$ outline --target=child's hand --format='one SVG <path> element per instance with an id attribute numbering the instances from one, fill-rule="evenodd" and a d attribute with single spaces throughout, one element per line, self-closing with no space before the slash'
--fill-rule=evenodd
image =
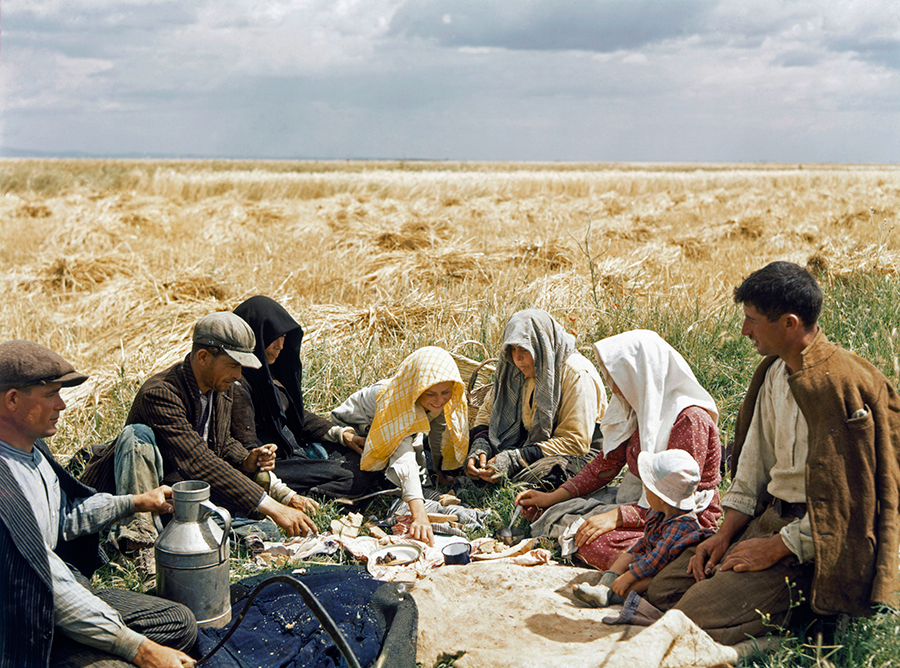
<path id="1" fill-rule="evenodd" d="M 619 576 L 612 584 L 611 588 L 613 592 L 621 596 L 625 597 L 635 580 L 629 570 L 624 574 Z"/>

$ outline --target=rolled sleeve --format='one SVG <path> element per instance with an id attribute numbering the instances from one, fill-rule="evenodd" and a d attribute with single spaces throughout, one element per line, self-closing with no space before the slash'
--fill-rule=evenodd
<path id="1" fill-rule="evenodd" d="M 575 476 L 562 484 L 561 487 L 565 489 L 574 497 L 585 496 L 593 493 L 609 484 L 626 464 L 626 454 L 624 445 L 613 450 L 606 455 L 600 453 Z"/>
<path id="2" fill-rule="evenodd" d="M 417 443 L 421 446 L 421 435 L 405 437 L 391 456 L 386 471 L 386 477 L 401 488 L 403 502 L 408 502 L 414 499 L 424 499 L 421 478 L 419 474 L 419 467 L 415 449 Z"/>
<path id="3" fill-rule="evenodd" d="M 722 496 L 721 505 L 724 507 L 731 508 L 751 517 L 755 516 L 758 499 L 755 495 L 751 495 L 739 492 L 730 489 Z"/>
<path id="4" fill-rule="evenodd" d="M 645 521 L 646 511 L 641 509 L 635 505 L 619 505 L 619 512 L 621 520 L 619 528 L 635 529 L 645 527 Z"/>
<path id="5" fill-rule="evenodd" d="M 783 527 L 779 532 L 785 545 L 797 558 L 800 563 L 806 563 L 812 561 L 815 556 L 815 552 L 810 518 L 808 513 L 803 517 L 795 520 Z"/>
<path id="6" fill-rule="evenodd" d="M 60 516 L 60 525 L 61 534 L 64 540 L 71 540 L 79 536 L 97 533 L 115 522 L 134 514 L 134 497 L 130 495 L 115 496 L 103 493 L 99 493 L 72 501 L 61 490 L 61 500 L 64 511 Z"/>

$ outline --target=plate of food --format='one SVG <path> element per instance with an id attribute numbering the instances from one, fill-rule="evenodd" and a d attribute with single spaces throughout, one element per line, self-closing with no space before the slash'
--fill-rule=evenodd
<path id="1" fill-rule="evenodd" d="M 396 566 L 409 564 L 417 560 L 423 551 L 417 546 L 412 544 L 394 544 L 379 548 L 370 553 L 368 557 L 368 565 L 370 569 L 373 566 Z"/>

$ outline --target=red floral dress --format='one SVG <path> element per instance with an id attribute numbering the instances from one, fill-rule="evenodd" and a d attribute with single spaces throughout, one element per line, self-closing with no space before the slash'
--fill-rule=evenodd
<path id="1" fill-rule="evenodd" d="M 683 410 L 675 421 L 668 442 L 668 449 L 683 449 L 697 461 L 701 474 L 698 490 L 716 488 L 720 482 L 721 445 L 715 423 L 706 411 L 696 406 L 692 406 Z M 621 521 L 620 527 L 601 536 L 580 548 L 576 555 L 583 561 L 601 570 L 607 570 L 619 554 L 629 548 L 642 536 L 647 510 L 635 504 L 619 506 Z M 607 485 L 627 463 L 632 474 L 640 478 L 636 459 L 641 450 L 639 434 L 637 430 L 628 440 L 605 456 L 599 455 L 578 474 L 562 485 L 574 497 L 592 494 Z M 701 527 L 715 529 L 722 514 L 718 490 L 706 509 L 699 514 L 698 519 Z"/>

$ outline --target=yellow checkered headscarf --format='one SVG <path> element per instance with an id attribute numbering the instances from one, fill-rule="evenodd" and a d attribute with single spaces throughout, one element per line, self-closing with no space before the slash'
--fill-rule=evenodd
<path id="1" fill-rule="evenodd" d="M 424 409 L 416 403 L 419 397 L 433 385 L 449 381 L 453 382 L 452 396 L 443 409 L 446 423 L 444 442 L 441 449 L 444 469 L 450 470 L 463 466 L 468 450 L 467 409 L 464 388 L 457 365 L 448 352 L 438 347 L 423 347 L 410 355 L 402 362 L 398 370 L 377 396 L 375 416 L 366 440 L 360 466 L 361 470 L 380 470 L 386 467 L 390 457 L 405 437 L 413 434 L 430 432 L 430 421 Z"/>

